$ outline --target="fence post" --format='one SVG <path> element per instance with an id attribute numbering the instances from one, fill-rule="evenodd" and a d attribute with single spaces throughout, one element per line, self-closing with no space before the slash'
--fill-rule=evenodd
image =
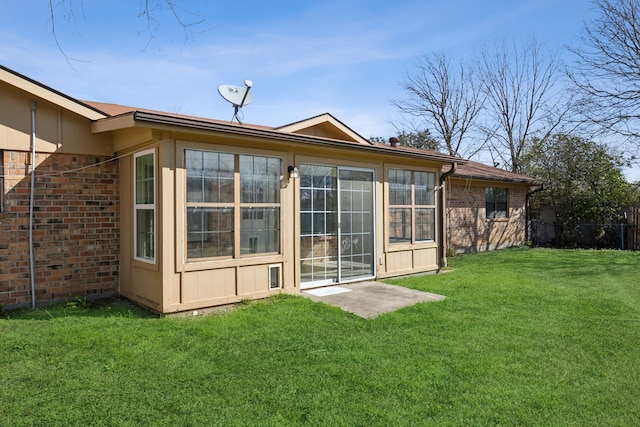
<path id="1" fill-rule="evenodd" d="M 621 250 L 624 250 L 624 225 L 622 222 L 620 225 L 620 234 Z"/>

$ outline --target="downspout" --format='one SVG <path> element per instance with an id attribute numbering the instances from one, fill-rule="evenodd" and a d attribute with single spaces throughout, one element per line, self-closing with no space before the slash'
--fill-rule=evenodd
<path id="1" fill-rule="evenodd" d="M 29 246 L 31 289 L 32 308 L 34 309 L 36 305 L 34 265 L 35 264 L 33 234 L 34 206 L 35 180 L 36 148 L 36 103 L 31 101 L 31 179 L 30 196 L 29 219 Z"/>
<path id="2" fill-rule="evenodd" d="M 541 184 L 539 188 L 533 190 L 526 193 L 525 212 L 525 235 L 527 240 L 532 241 L 530 233 L 531 232 L 529 224 L 530 222 L 530 197 L 535 194 L 539 192 L 544 190 L 544 184 Z"/>
<path id="3" fill-rule="evenodd" d="M 450 170 L 440 175 L 440 183 L 439 187 L 440 191 L 440 198 L 439 202 L 440 207 L 441 231 L 440 247 L 441 255 L 440 268 L 443 268 L 447 266 L 447 237 L 446 198 L 445 184 L 448 177 L 455 173 L 457 166 L 457 162 L 452 162 Z"/>

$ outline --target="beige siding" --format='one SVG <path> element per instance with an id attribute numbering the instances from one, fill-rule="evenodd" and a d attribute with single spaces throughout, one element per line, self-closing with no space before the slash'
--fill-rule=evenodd
<path id="1" fill-rule="evenodd" d="M 252 265 L 239 268 L 238 275 L 238 295 L 245 297 L 251 296 L 256 294 L 260 295 L 269 291 L 269 265 L 273 264 L 268 264 L 266 265 Z"/>
<path id="2" fill-rule="evenodd" d="M 121 215 L 122 221 L 120 262 L 122 271 L 120 285 L 121 294 L 131 299 L 158 311 L 162 311 L 164 290 L 160 266 L 162 262 L 161 254 L 163 214 L 161 209 L 163 197 L 156 197 L 156 257 L 155 264 L 135 259 L 134 254 L 134 222 L 133 187 L 134 183 L 133 168 L 134 158 L 133 154 L 121 158 L 121 168 L 123 176 L 122 191 Z M 162 188 L 162 173 L 156 169 L 157 188 Z M 153 148 L 156 153 L 156 168 L 160 164 L 158 146 L 154 145 L 145 149 Z"/>
<path id="3" fill-rule="evenodd" d="M 413 255 L 413 268 L 421 270 L 426 268 L 429 269 L 436 269 L 438 264 L 437 257 L 437 250 L 434 248 L 426 248 L 424 249 L 418 249 L 414 250 Z"/>
<path id="4" fill-rule="evenodd" d="M 432 271 L 438 270 L 438 249 L 433 245 L 429 248 L 399 250 L 395 249 L 391 252 L 387 252 L 386 257 L 386 268 L 379 271 L 378 276 L 382 278 Z"/>
<path id="5" fill-rule="evenodd" d="M 113 155 L 110 135 L 106 134 L 96 135 L 91 132 L 91 122 L 86 119 L 45 100 L 27 94 L 0 82 L 0 91 L 2 98 L 0 105 L 0 148 L 22 151 L 29 151 L 31 146 L 31 103 L 36 102 L 36 145 L 37 151 L 51 153 L 55 152 L 64 153 L 104 155 Z"/>
<path id="6" fill-rule="evenodd" d="M 203 271 L 187 272 L 183 273 L 182 294 L 182 302 L 187 304 L 196 303 L 215 304 L 216 301 L 222 300 L 226 300 L 227 297 L 236 295 L 236 268 L 217 269 L 213 272 L 207 270 Z"/>
<path id="7" fill-rule="evenodd" d="M 387 267 L 386 272 L 389 274 L 406 274 L 412 271 L 413 267 L 413 250 L 405 250 L 403 251 L 399 251 L 391 252 L 387 253 Z"/>

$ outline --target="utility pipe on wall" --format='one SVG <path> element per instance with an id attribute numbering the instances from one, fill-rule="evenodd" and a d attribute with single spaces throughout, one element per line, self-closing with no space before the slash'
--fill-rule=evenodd
<path id="1" fill-rule="evenodd" d="M 31 101 L 31 180 L 30 197 L 29 220 L 29 246 L 31 289 L 32 308 L 36 307 L 34 266 L 35 262 L 34 253 L 33 230 L 34 208 L 35 178 L 36 154 L 36 103 Z"/>
<path id="2" fill-rule="evenodd" d="M 447 252 L 449 243 L 447 237 L 448 233 L 447 228 L 446 190 L 446 179 L 457 171 L 457 163 L 453 162 L 449 171 L 441 174 L 439 187 L 440 193 L 440 201 L 439 199 L 441 225 L 440 227 L 442 235 L 440 245 L 441 258 L 440 261 L 440 268 L 447 267 Z"/>

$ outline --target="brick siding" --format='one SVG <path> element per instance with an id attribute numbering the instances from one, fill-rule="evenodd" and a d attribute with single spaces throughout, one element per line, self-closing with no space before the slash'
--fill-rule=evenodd
<path id="1" fill-rule="evenodd" d="M 458 252 L 466 252 L 491 250 L 525 244 L 525 234 L 526 216 L 525 218 L 526 189 L 507 188 L 508 212 L 508 218 L 486 219 L 485 196 L 486 186 L 472 185 L 454 185 L 448 188 L 447 197 L 447 204 L 448 224 L 447 229 L 449 249 Z"/>
<path id="2" fill-rule="evenodd" d="M 90 167 L 109 158 L 99 156 L 36 153 L 36 166 L 33 233 L 34 245 L 36 301 L 40 303 L 81 296 L 112 294 L 118 291 L 119 257 L 119 173 L 117 160 Z M 5 179 L 3 188 L 4 206 L 0 216 L 0 304 L 10 306 L 31 305 L 31 288 L 29 254 L 29 235 L 30 171 L 31 153 L 5 150 L 0 151 L 0 158 L 3 162 Z"/>

